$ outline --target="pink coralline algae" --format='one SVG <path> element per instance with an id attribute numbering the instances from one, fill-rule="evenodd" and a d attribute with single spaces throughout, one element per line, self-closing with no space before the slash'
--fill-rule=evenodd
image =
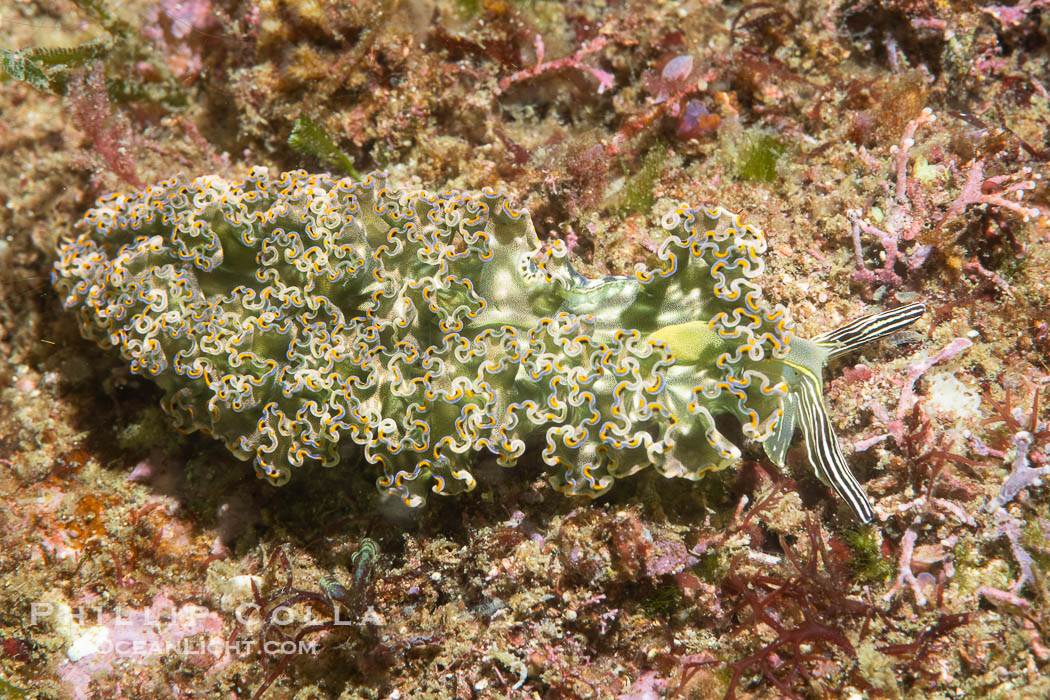
<path id="1" fill-rule="evenodd" d="M 230 658 L 224 634 L 224 620 L 219 614 L 192 604 L 179 604 L 166 596 L 157 594 L 147 608 L 107 610 L 88 604 L 74 608 L 57 603 L 39 602 L 33 610 L 36 618 L 51 625 L 66 641 L 66 658 L 57 666 L 58 675 L 66 684 L 71 696 L 77 700 L 85 700 L 92 696 L 91 681 L 122 667 L 137 666 L 148 669 L 148 663 L 172 652 L 201 658 L 203 667 L 217 669 L 228 663 Z"/>
<path id="2" fill-rule="evenodd" d="M 184 79 L 196 78 L 202 71 L 204 58 L 211 34 L 218 30 L 218 20 L 210 0 L 164 0 L 151 8 L 147 14 L 143 33 L 157 48 L 166 59 L 168 66 L 177 77 Z"/>

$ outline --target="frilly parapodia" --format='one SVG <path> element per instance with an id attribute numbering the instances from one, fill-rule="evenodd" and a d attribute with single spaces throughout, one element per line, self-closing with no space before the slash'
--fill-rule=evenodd
<path id="1" fill-rule="evenodd" d="M 771 460 L 782 464 L 796 427 L 801 427 L 813 469 L 867 523 L 872 508 L 847 466 L 825 410 L 820 379 L 827 360 L 905 327 L 924 313 L 917 303 L 868 316 L 809 340 L 794 336 L 786 308 L 767 304 L 754 280 L 762 273 L 766 242 L 762 232 L 722 209 L 680 209 L 663 218 L 664 239 L 650 265 L 639 264 L 632 276 L 589 279 L 572 269 L 560 241 L 542 249 L 528 213 L 514 208 L 501 193 L 388 191 L 379 172 L 359 182 L 296 171 L 271 179 L 264 168 L 254 168 L 243 183 L 206 175 L 188 183 L 173 178 L 132 194 L 103 196 L 81 222 L 79 236 L 60 246 L 52 281 L 87 338 L 118 348 L 136 373 L 151 377 L 165 393 L 163 405 L 183 430 L 205 430 L 278 485 L 307 461 L 332 466 L 357 454 L 380 467 L 379 488 L 417 506 L 429 490 L 450 495 L 475 487 L 471 466 L 482 451 L 509 467 L 536 442 L 558 488 L 570 494 L 600 495 L 619 478 L 651 465 L 666 476 L 694 479 L 737 461 L 741 451 L 715 426 L 723 415 L 738 419 L 744 436 L 762 443 Z"/>

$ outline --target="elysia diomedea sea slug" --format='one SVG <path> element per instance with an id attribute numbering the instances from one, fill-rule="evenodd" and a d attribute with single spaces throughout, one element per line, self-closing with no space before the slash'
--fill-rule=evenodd
<path id="1" fill-rule="evenodd" d="M 265 168 L 254 168 L 244 183 L 207 175 L 188 183 L 173 178 L 128 195 L 104 196 L 83 219 L 78 237 L 61 245 L 52 281 L 87 338 L 118 348 L 136 373 L 150 376 L 164 392 L 163 405 L 182 429 L 208 432 L 278 485 L 306 461 L 334 465 L 357 448 L 381 470 L 379 489 L 420 505 L 427 490 L 450 495 L 473 488 L 472 465 L 479 451 L 493 452 L 503 465 L 512 466 L 536 437 L 557 487 L 570 494 L 601 495 L 619 478 L 651 465 L 666 476 L 693 479 L 738 460 L 741 451 L 715 427 L 720 414 L 729 414 L 780 465 L 797 426 L 801 427 L 811 465 L 865 523 L 874 515 L 868 500 L 847 466 L 824 406 L 821 377 L 828 359 L 905 327 L 923 314 L 924 305 L 914 304 L 865 317 L 811 339 L 796 338 L 785 307 L 766 304 L 755 280 L 763 271 L 763 233 L 722 209 L 681 209 L 663 218 L 665 237 L 651 267 L 639 264 L 633 276 L 589 279 L 574 271 L 560 242 L 542 251 L 529 214 L 511 207 L 505 196 L 488 189 L 481 195 L 386 190 L 381 173 L 359 182 L 294 171 L 270 179 Z"/>

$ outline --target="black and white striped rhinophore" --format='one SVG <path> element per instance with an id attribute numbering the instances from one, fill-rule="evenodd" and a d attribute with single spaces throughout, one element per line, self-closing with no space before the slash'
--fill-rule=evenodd
<path id="1" fill-rule="evenodd" d="M 925 313 L 926 307 L 923 303 L 913 303 L 901 307 L 859 318 L 838 328 L 813 338 L 812 342 L 828 349 L 830 359 L 847 353 L 860 346 L 887 336 L 910 325 Z"/>

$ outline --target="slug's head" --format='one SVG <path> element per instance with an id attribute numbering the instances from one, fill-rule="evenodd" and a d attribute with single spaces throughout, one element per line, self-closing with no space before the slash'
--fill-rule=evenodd
<path id="1" fill-rule="evenodd" d="M 847 503 L 861 522 L 868 523 L 874 518 L 874 512 L 864 492 L 846 464 L 838 440 L 826 411 L 822 391 L 822 374 L 829 359 L 845 354 L 859 346 L 889 335 L 909 325 L 923 315 L 926 307 L 919 302 L 859 319 L 809 340 L 793 338 L 787 357 L 780 361 L 783 365 L 782 378 L 788 390 L 782 401 L 783 413 L 772 434 L 763 444 L 768 456 L 777 465 L 782 466 L 796 426 L 801 427 L 804 435 L 809 461 L 819 479 L 834 489 Z"/>

